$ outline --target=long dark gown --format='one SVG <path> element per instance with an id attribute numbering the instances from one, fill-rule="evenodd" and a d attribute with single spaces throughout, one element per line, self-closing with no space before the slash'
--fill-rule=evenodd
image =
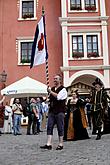
<path id="1" fill-rule="evenodd" d="M 84 109 L 84 105 L 83 100 L 82 102 L 80 98 L 76 103 L 77 104 L 72 104 L 70 99 L 68 102 L 67 109 L 67 113 L 65 117 L 64 135 L 64 140 L 77 140 L 88 139 L 89 137 L 88 133 L 86 129 L 87 125 L 87 122 Z"/>

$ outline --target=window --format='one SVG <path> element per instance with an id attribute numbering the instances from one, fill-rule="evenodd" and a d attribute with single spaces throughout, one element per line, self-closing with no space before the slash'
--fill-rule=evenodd
<path id="1" fill-rule="evenodd" d="M 96 0 L 85 0 L 85 10 L 96 10 Z"/>
<path id="2" fill-rule="evenodd" d="M 97 35 L 87 35 L 87 57 L 98 57 L 99 56 L 98 49 L 98 39 Z"/>
<path id="3" fill-rule="evenodd" d="M 81 10 L 81 0 L 70 0 L 70 10 Z"/>
<path id="4" fill-rule="evenodd" d="M 20 62 L 23 63 L 30 63 L 31 58 L 32 44 L 34 42 L 21 42 L 21 58 Z"/>
<path id="5" fill-rule="evenodd" d="M 68 12 L 72 13 L 73 12 L 98 12 L 98 0 L 68 0 Z"/>
<path id="6" fill-rule="evenodd" d="M 79 57 L 83 57 L 84 56 L 83 43 L 83 36 L 72 36 L 72 56 L 78 58 Z"/>
<path id="7" fill-rule="evenodd" d="M 33 18 L 34 16 L 34 1 L 22 1 L 22 17 L 25 18 Z"/>
<path id="8" fill-rule="evenodd" d="M 103 58 L 101 54 L 101 39 L 100 32 L 96 33 L 91 32 L 89 33 L 76 33 L 73 32 L 69 33 L 69 59 L 72 60 L 75 58 L 84 59 L 90 59 L 88 58 L 93 59 L 94 57 L 94 59 L 98 58 L 101 59 Z"/>
<path id="9" fill-rule="evenodd" d="M 38 0 L 18 0 L 20 1 L 19 6 L 19 16 L 18 20 L 35 20 L 36 18 L 36 11 L 38 7 Z"/>

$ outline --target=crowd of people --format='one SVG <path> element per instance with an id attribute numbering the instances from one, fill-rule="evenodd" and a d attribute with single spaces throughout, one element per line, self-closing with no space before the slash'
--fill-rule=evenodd
<path id="1" fill-rule="evenodd" d="M 39 148 L 43 149 L 52 150 L 52 141 L 54 125 L 56 125 L 57 126 L 59 141 L 58 145 L 56 149 L 57 150 L 62 150 L 63 148 L 63 142 L 72 140 L 70 141 L 89 139 L 88 127 L 91 130 L 93 135 L 97 135 L 95 140 L 100 140 L 102 135 L 102 130 L 105 118 L 105 113 L 107 116 L 108 104 L 108 100 L 109 96 L 107 94 L 106 90 L 104 90 L 102 82 L 97 78 L 96 79 L 92 84 L 94 88 L 90 95 L 91 96 L 84 99 L 82 99 L 79 94 L 77 89 L 76 91 L 72 90 L 71 93 L 71 97 L 67 102 L 67 97 L 68 97 L 66 88 L 62 85 L 62 79 L 60 75 L 56 75 L 54 78 L 54 85 L 52 88 L 48 87 L 47 90 L 49 94 L 49 102 L 48 102 L 39 97 L 35 98 L 31 98 L 26 108 L 25 115 L 29 117 L 28 118 L 27 135 L 38 135 L 41 131 L 42 133 L 42 121 L 47 119 L 46 118 L 48 117 L 47 124 L 48 125 L 44 127 L 47 129 L 47 143 Z M 15 99 L 11 108 L 8 102 L 6 102 L 4 113 L 4 125 L 3 129 L 4 133 L 12 133 L 16 136 L 17 135 L 21 135 L 21 131 L 20 129 L 21 123 L 21 119 L 23 112 L 23 107 L 21 103 L 20 104 L 20 99 Z M 5 99 L 4 95 L 3 98 L 0 102 L 1 105 Z"/>
<path id="2" fill-rule="evenodd" d="M 83 99 L 79 96 L 78 91 L 79 90 L 73 91 L 72 90 L 71 96 L 72 94 L 72 98 L 68 100 L 67 104 L 66 106 L 67 93 L 65 88 L 61 84 L 61 77 L 57 74 L 54 78 L 54 87 L 50 88 L 48 88 L 48 92 L 50 93 L 50 105 L 49 112 L 48 117 L 49 115 L 47 126 L 47 143 L 44 145 L 39 147 L 42 149 L 46 149 L 51 150 L 52 148 L 52 144 L 53 128 L 56 123 L 58 132 L 59 139 L 59 143 L 56 149 L 57 150 L 62 150 L 63 148 L 63 141 L 72 140 L 81 140 L 88 139 L 90 138 L 87 130 L 88 124 L 90 129 L 93 128 L 92 134 L 96 134 L 97 135 L 96 140 L 100 140 L 102 135 L 101 131 L 103 126 L 105 114 L 106 113 L 108 108 L 108 104 L 107 100 L 108 96 L 106 90 L 104 90 L 102 82 L 97 78 L 96 78 L 95 82 L 93 82 L 94 89 L 91 93 L 89 98 Z"/>
<path id="3" fill-rule="evenodd" d="M 43 98 L 38 97 L 36 98 L 31 98 L 28 104 L 25 105 L 25 114 L 23 109 L 24 107 L 21 103 L 19 98 L 14 99 L 13 103 L 10 107 L 9 101 L 6 101 L 5 105 L 3 106 L 4 112 L 4 120 L 3 129 L 2 133 L 5 134 L 12 134 L 16 136 L 22 134 L 21 129 L 21 119 L 23 116 L 28 117 L 27 134 L 27 135 L 31 135 L 31 134 L 35 135 L 40 133 L 41 131 L 42 133 L 41 126 L 42 122 L 44 119 L 46 124 L 46 120 L 48 112 L 48 106 L 47 101 L 42 99 Z M 3 96 L 2 101 L 1 99 L 0 104 L 4 104 L 3 103 L 5 99 L 5 96 Z M 0 134 L 1 136 L 1 132 L 0 130 Z M 46 125 L 45 126 L 46 128 Z"/>

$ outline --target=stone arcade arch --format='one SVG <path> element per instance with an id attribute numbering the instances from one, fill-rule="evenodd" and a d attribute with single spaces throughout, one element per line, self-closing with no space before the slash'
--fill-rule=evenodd
<path id="1" fill-rule="evenodd" d="M 84 71 L 79 71 L 74 74 L 70 77 L 68 82 L 69 82 L 68 86 L 69 86 L 73 83 L 72 82 L 76 81 L 74 80 L 81 76 L 88 75 L 90 75 L 94 77 L 94 79 L 97 77 L 101 80 L 105 88 L 108 86 L 108 82 L 107 82 L 102 74 L 96 71 L 90 70 L 82 70 Z M 90 86 L 92 83 L 91 81 L 91 83 Z"/>

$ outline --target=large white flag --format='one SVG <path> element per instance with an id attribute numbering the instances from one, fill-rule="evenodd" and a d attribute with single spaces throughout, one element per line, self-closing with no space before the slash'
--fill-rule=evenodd
<path id="1" fill-rule="evenodd" d="M 32 47 L 31 59 L 31 63 L 30 68 L 32 68 L 34 66 L 39 65 L 45 63 L 48 58 L 47 46 L 46 41 L 45 25 L 45 18 L 43 15 L 37 25 L 35 34 L 34 41 Z"/>

